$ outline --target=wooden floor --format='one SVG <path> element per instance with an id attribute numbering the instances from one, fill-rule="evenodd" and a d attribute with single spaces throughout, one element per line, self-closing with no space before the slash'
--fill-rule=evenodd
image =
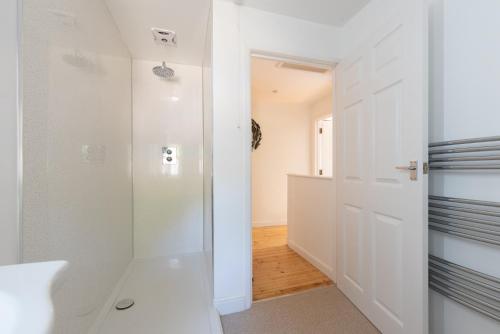
<path id="1" fill-rule="evenodd" d="M 253 300 L 255 301 L 288 294 L 322 286 L 327 286 L 333 284 L 330 279 L 311 264 L 287 246 L 287 226 L 278 226 L 274 227 L 253 228 Z"/>

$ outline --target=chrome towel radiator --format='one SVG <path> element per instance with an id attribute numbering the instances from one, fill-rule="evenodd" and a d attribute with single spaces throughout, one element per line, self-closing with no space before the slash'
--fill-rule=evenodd
<path id="1" fill-rule="evenodd" d="M 493 247 L 500 247 L 500 203 L 488 201 L 429 195 L 429 229 L 464 239 L 472 240 Z M 490 276 L 450 262 L 429 254 L 429 287 L 435 291 L 455 301 L 500 322 L 500 278 Z M 460 171 L 468 173 L 498 173 L 500 169 L 500 136 L 448 141 L 429 144 L 429 166 L 431 171 Z"/>
<path id="2" fill-rule="evenodd" d="M 478 138 L 431 143 L 429 146 L 429 161 L 431 170 L 500 170 L 500 136 L 491 137 Z"/>
<path id="3" fill-rule="evenodd" d="M 437 292 L 459 303 L 485 315 L 500 322 L 500 279 L 490 276 L 450 262 L 431 255 L 429 257 L 429 286 Z"/>
<path id="4" fill-rule="evenodd" d="M 473 240 L 491 245 L 500 246 L 500 203 L 436 196 L 429 196 L 429 229 L 447 233 L 459 237 Z"/>

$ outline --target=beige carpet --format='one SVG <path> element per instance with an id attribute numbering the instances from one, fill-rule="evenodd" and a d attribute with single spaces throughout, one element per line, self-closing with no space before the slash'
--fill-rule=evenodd
<path id="1" fill-rule="evenodd" d="M 363 315 L 335 286 L 324 288 L 319 288 L 294 295 L 281 297 L 254 303 L 250 310 L 222 317 L 223 330 L 225 334 L 331 334 L 370 334 L 379 332 Z"/>

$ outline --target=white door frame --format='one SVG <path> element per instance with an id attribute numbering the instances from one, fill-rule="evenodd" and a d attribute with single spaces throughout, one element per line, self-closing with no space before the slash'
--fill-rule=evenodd
<path id="1" fill-rule="evenodd" d="M 243 136 L 244 156 L 244 193 L 245 199 L 243 219 L 245 223 L 244 238 L 245 258 L 244 262 L 245 272 L 245 303 L 248 308 L 253 304 L 253 295 L 252 290 L 253 288 L 252 279 L 253 274 L 252 265 L 253 258 L 252 253 L 252 179 L 251 156 L 252 152 L 251 146 L 252 142 L 251 121 L 252 115 L 251 92 L 251 61 L 252 57 L 258 57 L 283 61 L 289 61 L 308 64 L 314 64 L 320 66 L 328 66 L 334 69 L 341 59 L 333 59 L 329 61 L 320 60 L 276 53 L 264 50 L 254 49 L 242 44 L 240 51 L 241 56 L 240 60 L 241 76 L 242 80 L 241 85 L 241 107 L 242 109 L 241 130 L 248 135 Z M 333 85 L 332 93 L 332 98 L 335 98 L 335 75 L 332 75 Z M 335 103 L 333 103 L 332 116 L 334 120 L 335 108 Z M 332 156 L 335 157 L 335 151 Z M 335 142 L 333 147 L 335 150 Z"/>

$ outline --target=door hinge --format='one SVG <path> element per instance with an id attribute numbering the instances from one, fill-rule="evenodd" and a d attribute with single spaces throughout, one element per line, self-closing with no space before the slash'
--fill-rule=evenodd
<path id="1" fill-rule="evenodd" d="M 322 176 L 323 174 L 323 170 L 321 169 L 319 169 L 319 175 Z"/>
<path id="2" fill-rule="evenodd" d="M 424 164 L 423 162 L 423 174 L 425 175 L 429 174 L 429 165 L 426 161 Z"/>
<path id="3" fill-rule="evenodd" d="M 319 128 L 319 134 L 322 134 L 323 132 L 323 128 Z"/>

